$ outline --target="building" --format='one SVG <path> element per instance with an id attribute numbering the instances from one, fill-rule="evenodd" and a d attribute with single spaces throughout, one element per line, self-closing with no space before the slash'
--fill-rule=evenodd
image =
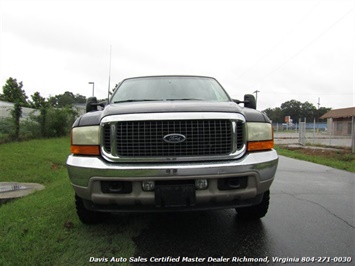
<path id="1" fill-rule="evenodd" d="M 328 130 L 332 135 L 339 136 L 351 136 L 352 134 L 352 130 L 354 121 L 355 113 L 355 107 L 351 107 L 347 108 L 337 109 L 331 110 L 322 116 L 321 115 L 321 119 L 327 119 L 327 124 Z"/>
<path id="2" fill-rule="evenodd" d="M 11 111 L 14 107 L 14 103 L 7 102 L 3 101 L 0 101 L 0 119 L 9 118 L 11 117 Z M 24 107 L 22 107 L 22 115 L 21 120 L 24 120 L 29 118 L 30 114 L 34 114 L 37 115 L 40 113 L 35 109 Z"/>

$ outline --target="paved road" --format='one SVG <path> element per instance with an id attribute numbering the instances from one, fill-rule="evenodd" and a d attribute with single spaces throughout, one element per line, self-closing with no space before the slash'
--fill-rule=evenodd
<path id="1" fill-rule="evenodd" d="M 166 259 L 165 265 L 181 265 L 172 262 L 173 258 L 184 257 L 194 258 L 198 257 L 205 258 L 203 263 L 192 263 L 188 265 L 214 265 L 217 263 L 207 263 L 211 256 L 217 260 L 223 256 L 228 262 L 220 265 L 240 265 L 231 262 L 233 258 L 237 259 L 262 258 L 268 257 L 271 265 L 276 264 L 271 261 L 277 257 L 287 260 L 309 257 L 317 259 L 321 257 L 331 257 L 322 259 L 330 262 L 333 257 L 351 257 L 355 261 L 355 247 L 354 243 L 355 235 L 355 197 L 354 174 L 310 163 L 284 157 L 280 157 L 280 163 L 276 178 L 271 190 L 271 204 L 267 216 L 257 222 L 240 222 L 234 210 L 228 210 L 205 212 L 166 214 L 150 214 L 134 216 L 139 219 L 146 219 L 147 227 L 135 240 L 137 247 L 136 255 L 150 260 L 153 256 L 159 260 Z M 243 263 L 243 265 L 262 265 L 257 263 Z"/>

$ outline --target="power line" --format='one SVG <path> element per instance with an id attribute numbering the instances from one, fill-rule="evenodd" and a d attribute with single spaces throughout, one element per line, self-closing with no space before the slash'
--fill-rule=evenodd
<path id="1" fill-rule="evenodd" d="M 263 92 L 264 95 L 275 95 L 273 94 L 277 93 L 277 95 L 305 95 L 305 94 L 304 92 L 300 93 L 286 92 Z M 313 95 L 330 96 L 339 96 L 339 93 L 311 93 L 307 92 L 306 94 L 308 95 Z M 341 93 L 341 96 L 348 95 L 353 95 L 353 93 Z"/>
<path id="2" fill-rule="evenodd" d="M 298 20 L 290 30 L 279 39 L 275 45 L 271 48 L 262 56 L 249 68 L 238 75 L 236 76 L 238 77 L 235 78 L 240 79 L 240 77 L 244 76 L 252 70 L 262 61 L 278 47 L 288 35 L 294 31 L 302 21 L 308 17 L 318 5 L 321 1 L 318 1 L 302 18 Z"/>
<path id="3" fill-rule="evenodd" d="M 293 55 L 289 58 L 283 63 L 275 69 L 270 72 L 249 86 L 249 88 L 252 88 L 253 86 L 266 78 L 276 72 L 292 60 L 309 47 L 316 41 L 324 35 L 337 24 L 341 21 L 349 14 L 354 10 L 354 7 L 348 11 L 341 17 L 336 21 L 329 27 L 309 43 Z"/>

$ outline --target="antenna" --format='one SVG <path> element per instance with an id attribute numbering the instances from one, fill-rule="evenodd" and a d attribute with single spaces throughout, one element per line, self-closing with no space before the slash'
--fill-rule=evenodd
<path id="1" fill-rule="evenodd" d="M 109 68 L 109 73 L 108 88 L 108 100 L 109 102 L 110 94 L 110 83 L 111 69 L 111 53 L 112 55 L 111 50 L 112 46 L 110 44 L 110 53 Z"/>

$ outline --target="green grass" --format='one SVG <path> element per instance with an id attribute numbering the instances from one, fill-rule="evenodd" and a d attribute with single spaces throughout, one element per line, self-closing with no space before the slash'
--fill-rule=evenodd
<path id="1" fill-rule="evenodd" d="M 0 145 L 0 182 L 31 182 L 43 184 L 46 188 L 31 195 L 10 202 L 0 206 L 0 265 L 88 265 L 90 257 L 123 257 L 128 258 L 134 255 L 135 247 L 132 238 L 138 234 L 142 228 L 140 221 L 132 221 L 124 214 L 112 219 L 104 224 L 92 226 L 86 226 L 79 221 L 75 212 L 74 193 L 68 178 L 65 166 L 66 157 L 69 153 L 69 137 L 56 139 L 40 140 L 4 144 Z"/>
<path id="2" fill-rule="evenodd" d="M 355 172 L 355 154 L 352 154 L 349 149 L 337 150 L 337 151 L 325 149 L 319 149 L 289 148 L 286 146 L 281 145 L 277 145 L 275 148 L 280 156 L 281 155 L 293 158 L 311 162 L 319 164 L 328 166 L 334 168 L 351 172 Z"/>

